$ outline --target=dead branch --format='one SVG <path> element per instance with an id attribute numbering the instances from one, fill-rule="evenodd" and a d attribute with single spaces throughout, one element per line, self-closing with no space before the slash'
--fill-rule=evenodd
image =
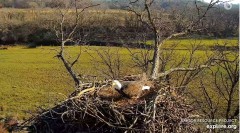
<path id="1" fill-rule="evenodd" d="M 158 78 L 163 77 L 177 71 L 193 71 L 205 68 L 209 68 L 211 66 L 207 65 L 200 65 L 199 67 L 193 68 L 173 68 L 162 73 L 159 73 L 157 76 Z"/>

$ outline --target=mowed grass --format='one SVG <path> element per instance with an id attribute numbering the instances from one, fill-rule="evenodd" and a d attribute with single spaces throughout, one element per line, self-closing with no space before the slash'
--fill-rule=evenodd
<path id="1" fill-rule="evenodd" d="M 31 110 L 38 106 L 47 106 L 48 102 L 52 104 L 51 101 L 54 96 L 58 93 L 65 93 L 71 90 L 69 86 L 68 81 L 71 85 L 71 81 L 66 74 L 62 71 L 64 70 L 58 60 L 53 58 L 54 54 L 48 50 L 49 48 L 43 49 L 39 48 L 33 49 L 26 49 L 19 47 L 9 48 L 9 49 L 5 51 L 4 50 L 0 51 L 1 56 L 0 57 L 1 61 L 0 66 L 1 67 L 0 74 L 0 82 L 1 86 L 0 93 L 1 97 L 0 98 L 1 116 L 13 115 L 17 117 L 22 117 L 26 112 Z"/>
<path id="2" fill-rule="evenodd" d="M 163 48 L 168 48 L 173 44 L 175 44 L 177 49 L 186 49 L 190 47 L 192 45 L 196 45 L 202 47 L 210 47 L 216 45 L 234 46 L 236 46 L 238 45 L 238 38 L 231 38 L 227 39 L 175 39 L 169 40 L 164 44 Z M 146 43 L 146 44 L 151 45 L 154 43 L 152 40 L 148 40 Z"/>
<path id="3" fill-rule="evenodd" d="M 12 47 L 7 50 L 0 50 L 0 87 L 1 85 L 0 94 L 0 117 L 14 116 L 21 118 L 29 116 L 28 112 L 36 110 L 38 106 L 45 108 L 52 106 L 56 101 L 62 100 L 74 90 L 74 84 L 67 72 L 62 63 L 58 58 L 54 57 L 57 53 L 55 50 L 59 47 L 40 47 L 32 49 L 21 47 Z M 97 72 L 92 68 L 96 67 L 92 64 L 91 58 L 88 53 L 82 53 L 79 61 L 76 65 L 76 70 L 81 74 L 93 75 L 97 75 Z M 66 47 L 67 51 L 74 57 L 79 53 L 79 47 Z M 125 61 L 130 60 L 129 56 L 125 58 L 127 51 L 126 49 L 120 51 L 121 56 L 126 59 Z M 126 71 L 130 73 L 132 68 L 126 66 Z M 88 52 L 96 57 L 94 50 Z M 91 47 L 91 49 L 101 49 L 103 48 L 97 47 Z M 114 49 L 119 49 L 117 48 L 111 48 Z"/>
<path id="4" fill-rule="evenodd" d="M 74 84 L 72 80 L 65 69 L 61 61 L 56 58 L 55 56 L 59 47 L 39 47 L 31 49 L 24 47 L 18 46 L 16 47 L 9 47 L 8 50 L 0 50 L 0 96 L 0 118 L 3 117 L 13 116 L 21 119 L 28 118 L 31 114 L 31 112 L 37 111 L 39 107 L 44 108 L 48 108 L 54 105 L 54 103 L 58 102 L 66 98 L 74 89 Z M 93 67 L 103 67 L 101 66 L 94 66 L 95 64 L 90 60 L 92 59 L 89 53 L 97 60 L 100 59 L 94 51 L 94 49 L 107 49 L 107 47 L 103 47 L 91 46 L 93 47 L 81 46 L 82 51 L 80 59 L 76 64 L 75 68 L 80 74 L 95 75 L 100 75 Z M 132 63 L 130 55 L 127 49 L 123 48 L 111 47 L 110 50 L 119 50 L 123 64 L 122 67 L 122 72 L 124 75 L 135 74 L 140 73 L 140 70 L 131 67 Z M 76 57 L 80 50 L 80 48 L 76 46 L 65 47 L 71 57 Z M 186 55 L 187 50 L 177 50 L 176 52 L 180 55 Z M 205 51 L 198 51 L 198 57 L 205 57 Z M 214 45 L 214 43 L 210 44 L 209 40 L 203 40 L 202 44 L 207 43 L 208 46 Z M 231 40 L 232 45 L 238 45 L 237 40 Z M 189 45 L 186 40 L 184 45 Z M 84 51 L 88 48 L 88 53 Z M 181 58 L 180 56 L 175 58 Z"/>

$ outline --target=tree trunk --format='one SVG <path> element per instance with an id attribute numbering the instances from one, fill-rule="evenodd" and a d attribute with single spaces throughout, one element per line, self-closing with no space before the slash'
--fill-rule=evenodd
<path id="1" fill-rule="evenodd" d="M 156 79 L 159 72 L 159 66 L 160 68 L 159 64 L 160 65 L 159 59 L 160 55 L 160 43 L 161 45 L 160 40 L 161 40 L 160 36 L 156 33 L 155 34 L 155 41 L 154 39 L 155 43 L 154 41 L 155 45 L 154 50 L 153 61 L 153 65 L 151 73 L 151 77 L 152 79 Z"/>
<path id="2" fill-rule="evenodd" d="M 69 74 L 70 74 L 73 79 L 74 80 L 76 89 L 80 87 L 78 86 L 82 83 L 81 82 L 77 73 L 75 72 L 74 71 L 71 65 L 64 57 L 64 49 L 65 43 L 66 42 L 62 41 L 61 50 L 59 54 L 59 57 L 62 61 Z"/>
<path id="3" fill-rule="evenodd" d="M 78 77 L 78 74 L 74 72 L 74 71 L 70 65 L 66 60 L 67 59 L 65 59 L 63 54 L 61 54 L 59 58 L 61 59 L 64 64 L 64 65 L 68 72 L 71 76 L 73 79 L 75 83 L 75 87 L 78 88 L 80 87 L 78 86 L 82 83 L 81 82 Z"/>

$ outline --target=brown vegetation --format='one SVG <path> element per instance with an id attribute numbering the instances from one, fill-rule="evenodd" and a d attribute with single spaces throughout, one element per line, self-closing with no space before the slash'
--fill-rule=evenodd
<path id="1" fill-rule="evenodd" d="M 3 124 L 0 123 L 0 133 L 8 133 L 7 129 L 5 128 Z"/>
<path id="2" fill-rule="evenodd" d="M 184 102 L 186 100 L 180 92 L 177 92 L 174 87 L 164 85 L 154 84 L 155 89 L 151 90 L 152 94 L 144 95 L 139 99 L 129 99 L 121 98 L 117 100 L 108 99 L 102 99 L 100 95 L 96 95 L 92 96 L 91 93 L 85 93 L 84 95 L 72 97 L 68 99 L 64 102 L 47 111 L 44 111 L 37 116 L 34 117 L 27 122 L 33 124 L 32 129 L 35 133 L 36 131 L 47 132 L 51 131 L 54 132 L 124 132 L 196 132 L 197 130 L 192 127 L 188 124 L 184 123 L 180 123 L 182 118 L 189 118 L 192 112 L 192 108 Z M 96 94 L 101 87 L 94 89 Z"/>
<path id="3" fill-rule="evenodd" d="M 1 122 L 0 123 L 0 133 L 9 133 L 7 132 L 11 131 L 19 124 L 16 118 L 11 117 L 7 117 L 9 118 L 6 118 L 0 121 L 3 121 Z"/>

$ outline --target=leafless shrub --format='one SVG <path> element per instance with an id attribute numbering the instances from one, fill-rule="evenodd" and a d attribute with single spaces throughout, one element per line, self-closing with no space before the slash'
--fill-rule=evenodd
<path id="1" fill-rule="evenodd" d="M 226 48 L 225 50 L 218 50 L 213 52 L 215 56 L 211 59 L 215 61 L 215 66 L 208 69 L 202 71 L 198 80 L 195 80 L 194 87 L 198 87 L 200 90 L 197 96 L 192 91 L 189 96 L 192 98 L 194 107 L 198 112 L 202 114 L 202 117 L 209 119 L 216 119 L 220 118 L 223 119 L 232 120 L 237 119 L 239 115 L 239 105 L 238 103 L 239 99 L 238 92 L 239 84 L 238 86 L 239 80 L 239 56 L 237 52 L 230 51 Z M 235 132 L 237 129 L 213 129 L 212 132 Z M 233 124 L 237 125 L 237 123 L 229 121 L 229 122 L 220 123 L 224 125 L 229 125 Z M 211 122 L 207 124 L 215 125 L 216 124 L 220 124 L 215 122 Z M 205 128 L 203 131 L 207 131 Z"/>
<path id="2" fill-rule="evenodd" d="M 171 83 L 176 85 L 177 86 L 185 86 L 185 87 L 190 83 L 199 77 L 201 72 L 206 69 L 210 68 L 210 67 L 214 66 L 215 62 L 215 60 L 213 60 L 214 56 L 211 51 L 208 51 L 207 47 L 202 47 L 205 45 L 200 41 L 194 40 L 190 40 L 188 46 L 182 51 L 185 51 L 183 55 L 178 55 L 178 60 L 174 59 L 171 58 L 173 57 L 168 57 L 173 60 L 171 62 L 169 61 L 165 63 L 169 66 L 170 64 L 170 68 L 199 68 L 192 71 L 188 71 L 190 70 L 184 71 L 185 70 L 182 71 L 180 70 L 168 76 L 173 79 Z M 206 57 L 204 58 L 201 56 L 199 56 L 199 51 L 200 49 L 202 53 L 203 52 Z"/>
<path id="3" fill-rule="evenodd" d="M 127 48 L 132 58 L 133 64 L 134 62 L 133 67 L 138 68 L 139 68 L 143 71 L 141 72 L 149 73 L 150 63 L 152 62 L 151 59 L 152 51 L 153 53 L 152 49 L 141 48 L 136 50 L 137 49 L 133 49 Z"/>
<path id="4" fill-rule="evenodd" d="M 120 48 L 118 48 L 114 49 L 110 47 L 105 48 L 91 49 L 90 47 L 85 50 L 91 58 L 92 65 L 94 69 L 98 71 L 99 73 L 105 77 L 105 79 L 118 79 L 120 78 L 122 74 L 122 70 L 123 60 L 119 52 L 120 52 Z M 87 52 L 90 50 L 95 52 L 96 53 L 91 53 Z M 96 54 L 97 56 L 94 55 Z"/>

